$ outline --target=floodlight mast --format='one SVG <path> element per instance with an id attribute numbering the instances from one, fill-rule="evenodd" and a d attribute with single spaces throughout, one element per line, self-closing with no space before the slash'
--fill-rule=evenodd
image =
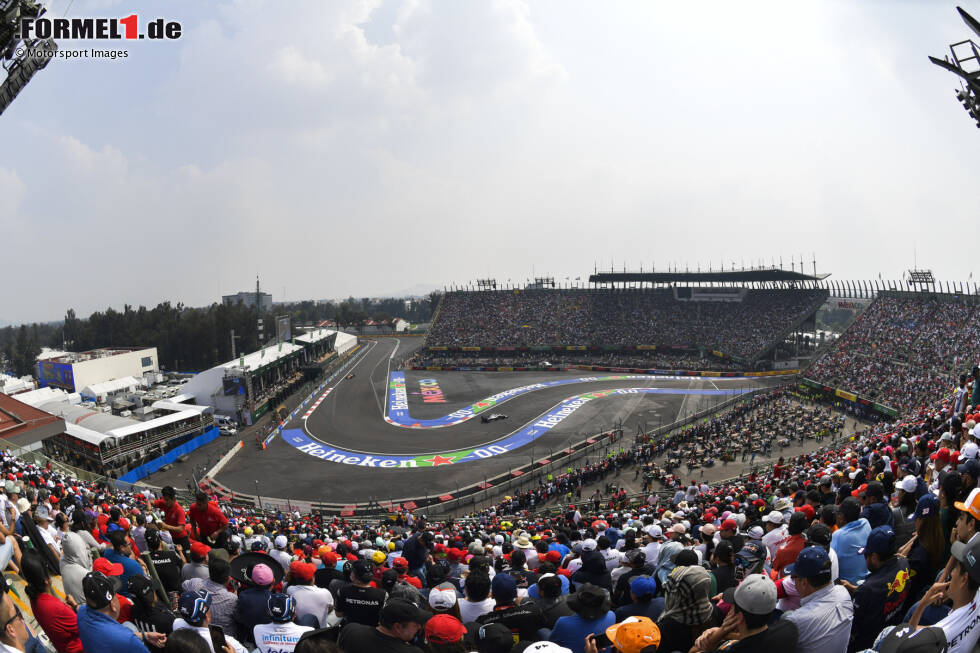
<path id="1" fill-rule="evenodd" d="M 53 39 L 22 39 L 20 35 L 20 23 L 23 18 L 38 18 L 45 13 L 44 7 L 38 2 L 31 0 L 0 0 L 0 62 L 6 72 L 6 77 L 0 84 L 0 116 L 30 81 L 36 73 L 45 67 L 56 56 L 57 46 Z"/>
<path id="2" fill-rule="evenodd" d="M 957 100 L 963 104 L 964 108 L 980 129 L 980 50 L 970 38 L 950 45 L 951 57 L 947 56 L 942 59 L 930 56 L 929 60 L 936 65 L 960 77 L 962 87 L 955 92 Z M 956 7 L 965 24 L 980 38 L 980 22 L 960 7 Z"/>

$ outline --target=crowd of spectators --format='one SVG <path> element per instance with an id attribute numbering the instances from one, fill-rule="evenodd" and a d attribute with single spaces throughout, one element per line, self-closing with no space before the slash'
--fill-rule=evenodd
<path id="1" fill-rule="evenodd" d="M 849 438 L 839 438 L 842 416 L 802 405 L 783 390 L 759 395 L 721 416 L 661 439 L 622 441 L 602 460 L 543 479 L 534 487 L 464 518 L 435 521 L 405 510 L 384 518 L 355 520 L 318 514 L 268 513 L 215 501 L 203 492 L 182 500 L 174 489 L 125 491 L 75 479 L 3 453 L 0 461 L 0 566 L 26 583 L 26 600 L 13 590 L 0 597 L 0 651 L 93 651 L 174 652 L 511 653 L 627 653 L 737 651 L 848 653 L 973 652 L 980 636 L 980 370 L 928 393 L 900 399 L 905 409 L 900 420 L 866 425 Z M 654 459 L 688 449 L 699 456 L 731 448 L 747 452 L 784 438 L 804 439 L 818 433 L 831 437 L 798 454 L 713 485 L 677 473 L 665 491 L 628 496 L 620 479 L 654 472 Z M 974 361 L 975 352 L 940 344 L 935 350 Z M 879 348 L 898 356 L 904 348 L 885 336 Z M 878 341 L 868 326 L 859 324 L 869 346 Z M 921 333 L 895 336 L 914 347 Z M 558 498 L 560 510 L 541 510 Z M 583 488 L 605 482 L 605 492 Z"/>
<path id="2" fill-rule="evenodd" d="M 426 340 L 426 346 L 463 347 L 509 347 L 559 345 L 658 345 L 697 346 L 744 358 L 752 358 L 769 349 L 801 318 L 814 311 L 826 298 L 826 290 L 748 290 L 738 302 L 681 301 L 674 298 L 673 289 L 635 291 L 595 290 L 545 290 L 450 292 L 444 296 Z"/>
<path id="3" fill-rule="evenodd" d="M 514 352 L 476 357 L 463 352 L 445 352 L 420 350 L 404 363 L 404 367 L 419 366 L 447 366 L 470 367 L 478 366 L 549 367 L 563 367 L 579 365 L 643 369 L 720 371 L 742 370 L 746 366 L 737 364 L 730 360 L 713 356 L 702 357 L 695 353 L 642 351 L 624 352 Z"/>
<path id="4" fill-rule="evenodd" d="M 825 355 L 808 370 L 807 376 L 822 383 L 843 389 L 903 411 L 940 396 L 960 373 L 974 364 L 980 351 L 980 323 L 977 305 L 937 298 L 883 296 L 876 299 Z"/>

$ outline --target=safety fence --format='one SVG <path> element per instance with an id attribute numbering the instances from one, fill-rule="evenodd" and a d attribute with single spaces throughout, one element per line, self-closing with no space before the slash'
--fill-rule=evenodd
<path id="1" fill-rule="evenodd" d="M 753 372 L 734 372 L 650 369 L 583 365 L 574 365 L 570 366 L 410 366 L 412 371 L 476 371 L 499 372 L 551 372 L 584 371 L 617 373 L 638 374 L 657 376 L 673 376 L 719 378 L 748 378 L 794 376 L 799 374 L 800 370 L 795 369 Z"/>

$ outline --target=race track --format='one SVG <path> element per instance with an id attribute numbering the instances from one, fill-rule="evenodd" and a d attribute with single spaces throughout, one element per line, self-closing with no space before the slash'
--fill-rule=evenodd
<path id="1" fill-rule="evenodd" d="M 268 497 L 353 504 L 418 496 L 437 496 L 521 466 L 621 423 L 626 434 L 668 423 L 746 391 L 781 383 L 779 379 L 674 378 L 639 375 L 603 375 L 580 372 L 404 372 L 389 368 L 392 358 L 403 359 L 421 344 L 419 338 L 363 340 L 357 360 L 296 416 L 264 451 L 248 444 L 216 478 L 229 489 L 245 493 L 259 493 Z M 481 414 L 506 413 L 507 419 L 482 424 Z"/>

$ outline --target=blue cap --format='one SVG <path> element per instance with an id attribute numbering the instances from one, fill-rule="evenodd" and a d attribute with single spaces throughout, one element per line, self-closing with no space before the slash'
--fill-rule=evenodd
<path id="1" fill-rule="evenodd" d="M 517 584 L 515 578 L 508 573 L 502 572 L 495 575 L 491 583 L 491 588 L 494 598 L 505 599 L 511 599 L 517 596 Z"/>
<path id="2" fill-rule="evenodd" d="M 810 545 L 802 549 L 794 563 L 786 567 L 785 571 L 792 576 L 796 576 L 804 578 L 813 578 L 822 574 L 831 573 L 831 563 L 828 552 L 822 547 Z"/>
<path id="3" fill-rule="evenodd" d="M 895 532 L 890 526 L 884 525 L 875 528 L 871 531 L 864 547 L 858 550 L 858 554 L 869 555 L 873 553 L 884 554 L 890 554 L 894 552 Z"/>
<path id="4" fill-rule="evenodd" d="M 269 614 L 273 622 L 282 623 L 292 621 L 295 615 L 295 602 L 291 596 L 281 593 L 272 593 L 269 597 L 267 604 Z"/>
<path id="5" fill-rule="evenodd" d="M 200 590 L 183 592 L 179 598 L 178 605 L 178 609 L 182 617 L 191 625 L 197 625 L 201 623 L 210 609 L 212 599 L 211 594 L 207 591 L 202 589 Z"/>
<path id="6" fill-rule="evenodd" d="M 968 473 L 976 480 L 980 475 L 980 461 L 972 458 L 968 459 L 957 467 L 957 471 L 961 473 Z"/>
<path id="7" fill-rule="evenodd" d="M 655 580 L 648 576 L 636 576 L 630 583 L 630 591 L 639 598 L 651 597 L 657 592 L 657 585 Z"/>
<path id="8" fill-rule="evenodd" d="M 929 491 L 920 497 L 918 501 L 917 506 L 913 514 L 909 515 L 908 520 L 939 515 L 939 502 L 937 497 Z"/>

